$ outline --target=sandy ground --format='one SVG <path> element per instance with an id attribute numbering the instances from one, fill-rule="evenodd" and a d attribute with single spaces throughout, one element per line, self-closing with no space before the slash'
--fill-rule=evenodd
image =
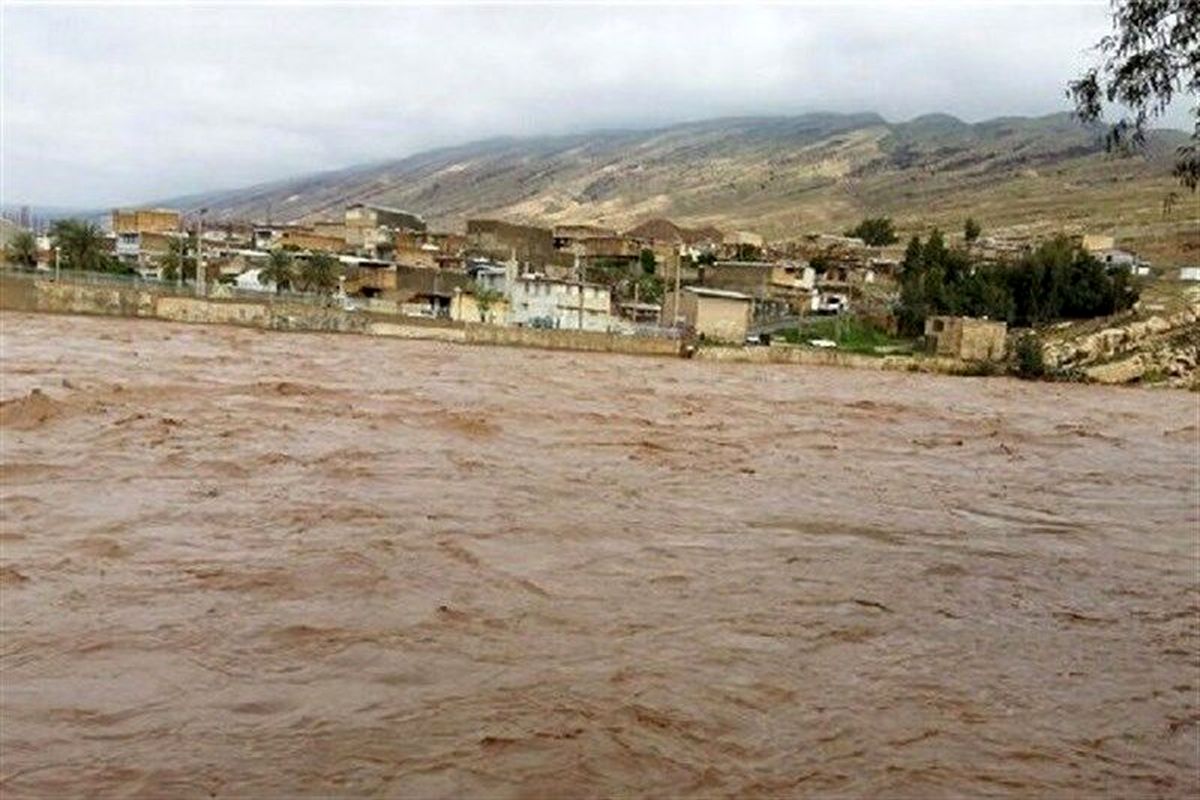
<path id="1" fill-rule="evenodd" d="M 348 795 L 427 797 L 1192 796 L 1200 791 L 1200 590 L 1197 583 L 1199 398 L 1196 394 L 825 369 L 733 365 L 10 313 L 0 315 L 2 521 L 0 532 L 0 788 L 5 796 L 274 797 Z"/>

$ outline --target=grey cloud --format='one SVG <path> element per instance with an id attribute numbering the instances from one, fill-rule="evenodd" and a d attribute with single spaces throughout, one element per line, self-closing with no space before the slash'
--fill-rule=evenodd
<path id="1" fill-rule="evenodd" d="M 494 136 L 573 132 L 599 127 L 645 126 L 721 115 L 875 110 L 894 120 L 940 110 L 970 119 L 1063 110 L 1063 85 L 1085 62 L 1085 51 L 1107 28 L 1106 6 L 879 5 L 843 7 L 377 7 L 18 7 L 6 9 L 3 48 L 3 201 L 96 206 L 230 187 L 413 153 L 424 148 Z"/>

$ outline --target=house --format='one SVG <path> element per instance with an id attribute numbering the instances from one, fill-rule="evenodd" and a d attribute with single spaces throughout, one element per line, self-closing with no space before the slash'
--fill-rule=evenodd
<path id="1" fill-rule="evenodd" d="M 338 258 L 346 275 L 344 290 L 347 294 L 371 298 L 375 298 L 397 290 L 397 269 L 394 263 L 378 261 L 356 256 L 343 255 Z"/>
<path id="2" fill-rule="evenodd" d="M 711 252 L 724 242 L 724 233 L 710 226 L 694 229 L 684 228 L 666 219 L 657 218 L 645 221 L 625 232 L 625 236 L 650 244 L 663 244 L 674 245 L 683 249 L 685 254 L 698 255 L 703 252 Z"/>
<path id="3" fill-rule="evenodd" d="M 285 228 L 280 233 L 278 240 L 280 246 L 291 247 L 312 252 L 342 253 L 346 248 L 346 241 L 340 237 L 321 234 L 309 229 L 299 228 Z"/>
<path id="4" fill-rule="evenodd" d="M 753 297 L 740 292 L 692 286 L 681 289 L 678 293 L 671 291 L 665 295 L 662 305 L 661 325 L 670 327 L 683 326 L 702 338 L 741 343 L 745 340 L 752 317 Z"/>
<path id="5" fill-rule="evenodd" d="M 508 304 L 506 299 L 502 297 L 491 299 L 485 307 L 478 302 L 475 292 L 459 288 L 454 290 L 451 301 L 449 315 L 452 320 L 466 322 L 484 322 L 498 324 L 503 324 L 508 317 Z"/>
<path id="6" fill-rule="evenodd" d="M 932 316 L 925 320 L 925 340 L 927 351 L 934 355 L 970 361 L 995 361 L 1004 358 L 1006 343 L 1007 323 L 967 317 L 949 316 Z"/>
<path id="7" fill-rule="evenodd" d="M 1148 263 L 1144 262 L 1134 254 L 1128 251 L 1114 248 L 1094 252 L 1093 254 L 1096 258 L 1108 267 L 1115 267 L 1125 269 L 1134 275 L 1147 276 L 1150 271 Z"/>
<path id="8" fill-rule="evenodd" d="M 401 313 L 408 316 L 416 316 L 432 318 L 449 318 L 451 314 L 451 305 L 456 294 L 460 295 L 461 291 L 456 293 L 436 291 L 415 293 L 405 302 L 400 305 Z"/>
<path id="9" fill-rule="evenodd" d="M 117 234 L 126 233 L 162 233 L 180 231 L 182 218 L 179 211 L 160 208 L 144 208 L 140 209 L 114 209 L 111 214 L 112 220 L 112 231 Z"/>
<path id="10" fill-rule="evenodd" d="M 788 304 L 798 309 L 805 305 L 816 280 L 815 271 L 806 264 L 793 262 L 739 261 L 719 261 L 700 269 L 702 286 L 748 294 L 757 301 L 777 301 Z"/>
<path id="11" fill-rule="evenodd" d="M 618 235 L 615 230 L 595 225 L 578 224 L 580 225 L 557 225 L 553 230 L 554 248 L 561 250 L 570 250 L 580 240 L 597 237 L 614 237 Z"/>
<path id="12" fill-rule="evenodd" d="M 658 323 L 662 314 L 662 305 L 655 303 L 633 302 L 625 302 L 618 305 L 619 316 L 636 324 L 653 325 Z"/>
<path id="13" fill-rule="evenodd" d="M 585 264 L 592 264 L 600 262 L 634 264 L 640 259 L 642 244 L 636 240 L 616 235 L 610 236 L 596 236 L 582 237 L 573 241 L 572 254 L 578 254 Z"/>
<path id="14" fill-rule="evenodd" d="M 144 277 L 159 277 L 159 270 L 155 262 L 168 252 L 171 239 L 183 237 L 181 215 L 177 210 L 149 208 L 145 209 L 113 209 L 111 223 L 115 240 L 113 252 L 124 264 L 135 269 Z"/>
<path id="15" fill-rule="evenodd" d="M 516 224 L 490 219 L 472 219 L 467 221 L 467 249 L 473 254 L 495 259 L 507 259 L 514 256 L 520 262 L 540 267 L 555 260 L 556 256 L 553 233 L 550 229 Z"/>
<path id="16" fill-rule="evenodd" d="M 399 209 L 378 205 L 358 203 L 347 206 L 344 216 L 344 224 L 347 229 L 377 228 L 386 228 L 392 231 L 408 230 L 417 231 L 425 231 L 427 226 L 422 217 L 416 214 Z"/>
<path id="17" fill-rule="evenodd" d="M 491 265 L 478 267 L 474 270 L 477 287 L 498 293 L 506 299 L 507 315 L 502 321 L 506 324 L 522 327 L 557 328 L 607 332 L 613 327 L 611 289 L 602 285 L 575 282 L 549 277 L 541 273 L 518 274 L 516 261 L 510 261 L 500 270 Z"/>
<path id="18" fill-rule="evenodd" d="M 1132 267 L 1138 263 L 1138 259 L 1134 254 L 1127 251 L 1115 248 L 1104 249 L 1092 253 L 1097 259 L 1106 265 L 1113 266 Z"/>

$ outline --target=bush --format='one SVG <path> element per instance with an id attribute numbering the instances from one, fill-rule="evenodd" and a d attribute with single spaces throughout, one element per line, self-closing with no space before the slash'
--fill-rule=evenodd
<path id="1" fill-rule="evenodd" d="M 892 220 L 886 217 L 879 218 L 867 218 L 862 220 L 859 225 L 845 232 L 846 236 L 857 237 L 870 246 L 880 246 L 892 244 L 898 241 Z"/>
<path id="2" fill-rule="evenodd" d="M 1024 379 L 1039 379 L 1045 376 L 1046 372 L 1042 342 L 1036 334 L 1028 333 L 1018 339 L 1015 346 L 1015 374 Z"/>

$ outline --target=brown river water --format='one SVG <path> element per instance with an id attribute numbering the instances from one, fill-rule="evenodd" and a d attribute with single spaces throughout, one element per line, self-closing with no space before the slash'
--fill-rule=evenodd
<path id="1" fill-rule="evenodd" d="M 1198 394 L 800 367 L 769 367 L 260 331 L 139 321 L 1 314 L 0 793 L 5 797 L 943 797 L 1195 797 L 1200 790 L 1200 428 Z"/>

